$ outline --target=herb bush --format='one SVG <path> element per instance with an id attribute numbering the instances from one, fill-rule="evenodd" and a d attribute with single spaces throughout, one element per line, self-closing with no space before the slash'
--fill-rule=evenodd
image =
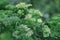
<path id="1" fill-rule="evenodd" d="M 46 25 L 44 25 L 44 23 L 41 17 L 44 15 L 40 12 L 40 11 L 30 7 L 33 5 L 24 3 L 20 3 L 16 5 L 7 4 L 7 5 L 4 4 L 3 6 L 5 7 L 1 8 L 0 11 L 0 40 L 46 40 L 44 38 L 50 37 L 49 36 L 51 32 L 50 33 L 50 28 Z M 2 5 L 1 3 L 0 6 Z M 4 5 L 5 5 L 6 6 L 4 6 Z"/>

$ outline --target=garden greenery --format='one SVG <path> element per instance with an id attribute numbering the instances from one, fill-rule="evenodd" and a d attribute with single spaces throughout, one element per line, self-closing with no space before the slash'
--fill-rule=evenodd
<path id="1" fill-rule="evenodd" d="M 56 40 L 58 39 L 59 40 L 60 36 L 60 14 L 59 13 L 57 14 L 52 15 L 52 17 L 46 22 L 49 24 L 51 28 L 51 32 L 50 36 L 56 38 Z"/>
<path id="2" fill-rule="evenodd" d="M 31 8 L 32 4 L 20 3 L 16 5 L 11 5 L 11 4 L 9 4 L 8 3 L 5 5 L 5 3 L 2 2 L 2 3 L 0 3 L 0 7 L 2 8 L 0 9 L 0 38 L 1 40 L 45 40 L 45 39 L 48 40 L 47 38 L 49 38 L 49 37 L 55 37 L 56 36 L 60 37 L 59 34 L 55 34 L 54 32 L 53 34 L 51 33 L 51 30 L 54 30 L 52 31 L 53 32 L 53 31 L 59 31 L 59 28 L 58 28 L 59 26 L 58 25 L 59 25 L 59 23 L 55 25 L 58 26 L 57 29 L 54 26 L 56 22 L 58 22 L 57 20 L 56 22 L 52 21 L 52 23 L 48 20 L 49 23 L 48 24 L 51 24 L 52 28 L 47 27 L 49 26 L 44 24 L 44 21 L 42 20 L 43 14 L 38 10 L 37 9 Z M 56 17 L 55 19 L 52 17 L 53 19 L 52 20 L 54 20 L 57 19 L 58 20 L 59 19 L 59 16 Z M 51 34 L 54 36 L 51 36 Z M 4 5 L 2 5 L 3 3 Z M 2 6 L 4 6 L 2 7 Z M 58 19 L 57 18 L 58 17 Z M 56 29 L 56 30 L 55 29 Z M 59 33 L 59 32 L 58 32 Z M 53 35 L 54 34 L 54 35 Z"/>

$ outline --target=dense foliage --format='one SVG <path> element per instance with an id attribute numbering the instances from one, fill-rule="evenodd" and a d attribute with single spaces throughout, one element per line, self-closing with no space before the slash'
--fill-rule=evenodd
<path id="1" fill-rule="evenodd" d="M 59 25 L 60 27 L 60 22 L 59 17 L 60 19 L 60 14 L 55 15 L 57 14 L 52 15 L 52 17 L 48 20 L 44 21 L 43 19 L 43 15 L 39 10 L 32 8 L 32 4 L 28 4 L 21 2 L 23 3 L 17 3 L 19 4 L 13 5 L 9 4 L 6 0 L 0 0 L 0 40 L 60 40 L 60 29 Z M 50 9 L 47 8 L 48 6 L 47 4 L 46 8 L 48 9 L 45 11 L 51 12 Z M 44 11 L 44 8 L 43 9 Z M 58 9 L 57 8 L 57 10 L 58 10 Z"/>
<path id="2" fill-rule="evenodd" d="M 51 32 L 50 36 L 56 39 L 56 40 L 60 40 L 60 14 L 58 13 L 59 14 L 55 14 L 46 22 L 50 25 L 51 31 Z"/>
<path id="3" fill-rule="evenodd" d="M 9 4 L 5 5 L 1 10 L 0 8 L 0 39 L 3 40 L 39 40 L 43 38 L 44 37 L 48 37 L 50 33 L 50 30 L 46 31 L 48 30 L 45 30 L 50 28 L 48 26 L 43 24 L 43 21 L 41 17 L 44 15 L 38 10 L 34 10 L 36 9 L 30 7 L 33 5 L 24 3 L 20 3 L 16 5 L 13 5 Z M 8 35 L 8 39 L 7 37 Z M 45 26 L 42 26 L 43 25 Z"/>

